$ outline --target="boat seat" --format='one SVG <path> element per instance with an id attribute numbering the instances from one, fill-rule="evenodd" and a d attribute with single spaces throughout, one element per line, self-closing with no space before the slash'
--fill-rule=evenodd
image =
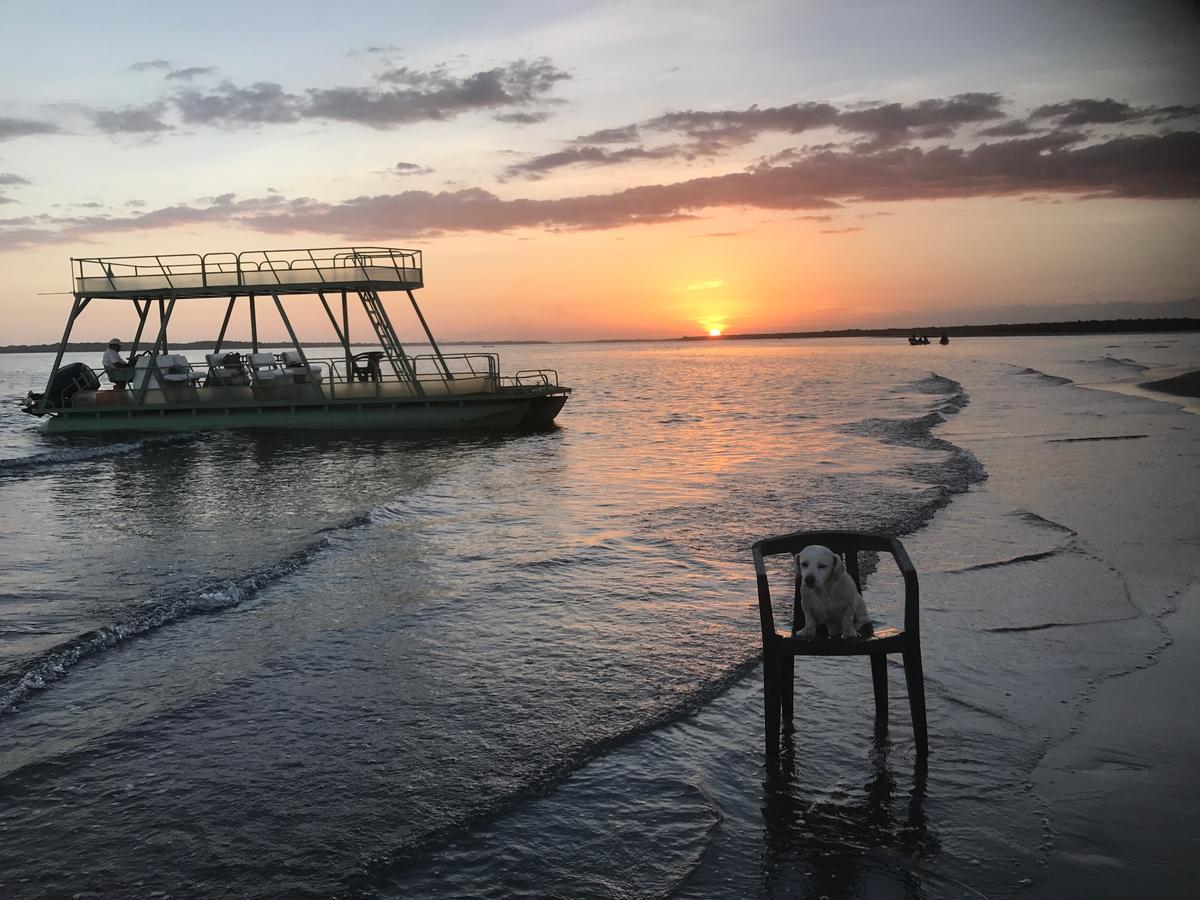
<path id="1" fill-rule="evenodd" d="M 249 353 L 246 358 L 250 366 L 255 382 L 260 383 L 272 382 L 289 376 L 283 369 L 278 367 L 274 354 L 267 352 Z"/>
<path id="2" fill-rule="evenodd" d="M 128 385 L 133 381 L 135 368 L 129 366 L 104 365 L 104 372 L 112 385 Z"/>
<path id="3" fill-rule="evenodd" d="M 247 384 L 248 380 L 242 363 L 240 354 L 229 352 L 223 353 L 219 352 L 206 354 L 205 358 L 208 366 L 208 374 L 206 384 L 210 386 L 238 386 Z"/>
<path id="4" fill-rule="evenodd" d="M 281 355 L 285 370 L 289 376 L 303 378 L 305 374 L 305 363 L 298 351 L 283 351 Z M 324 377 L 325 365 L 318 363 L 307 363 L 307 369 L 313 381 L 320 383 Z"/>
<path id="5" fill-rule="evenodd" d="M 204 378 L 203 373 L 193 371 L 189 362 L 185 356 L 180 354 L 163 354 L 158 359 L 158 364 L 165 382 L 169 384 L 194 384 Z"/>

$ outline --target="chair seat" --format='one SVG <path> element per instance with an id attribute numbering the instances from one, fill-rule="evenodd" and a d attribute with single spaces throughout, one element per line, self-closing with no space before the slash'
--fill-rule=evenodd
<path id="1" fill-rule="evenodd" d="M 892 626 L 881 626 L 856 638 L 845 639 L 838 637 L 819 636 L 814 639 L 803 639 L 792 636 L 778 635 L 778 644 L 783 651 L 799 656 L 824 656 L 869 655 L 883 653 L 902 652 L 904 645 L 904 632 Z"/>

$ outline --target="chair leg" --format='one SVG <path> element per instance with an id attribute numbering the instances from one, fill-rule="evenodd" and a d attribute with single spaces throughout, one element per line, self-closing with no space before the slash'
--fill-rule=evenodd
<path id="1" fill-rule="evenodd" d="M 779 748 L 781 699 L 777 661 L 770 654 L 764 654 L 763 663 L 764 693 L 764 726 L 766 753 L 769 758 L 777 757 Z"/>
<path id="2" fill-rule="evenodd" d="M 874 654 L 869 657 L 871 665 L 874 692 L 876 724 L 886 727 L 888 718 L 888 692 L 886 654 Z"/>
<path id="3" fill-rule="evenodd" d="M 780 658 L 779 663 L 779 672 L 781 700 L 782 726 L 785 732 L 792 732 L 794 727 L 794 656 L 789 654 Z"/>
<path id="4" fill-rule="evenodd" d="M 928 753 L 928 739 L 923 674 L 919 643 L 911 643 L 902 651 L 906 682 L 909 696 L 915 741 L 918 756 L 925 757 Z"/>

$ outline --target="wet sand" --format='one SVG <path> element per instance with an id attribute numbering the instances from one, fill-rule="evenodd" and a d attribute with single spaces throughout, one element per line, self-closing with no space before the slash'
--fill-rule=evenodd
<path id="1" fill-rule="evenodd" d="M 1200 806 L 1200 761 L 1195 750 L 1200 742 L 1200 717 L 1196 716 L 1195 684 L 1200 683 L 1200 586 L 1194 585 L 1178 599 L 1178 609 L 1161 620 L 1173 641 L 1156 663 L 1106 683 L 1093 696 L 1091 710 L 1074 736 L 1050 751 L 1034 774 L 1038 790 L 1054 807 L 1060 831 L 1058 845 L 1049 860 L 1050 876 L 1028 896 L 1050 900 L 1067 896 L 1193 898 L 1200 883 L 1200 840 L 1196 826 L 1196 811 Z"/>
<path id="2" fill-rule="evenodd" d="M 1200 398 L 1200 369 L 1173 377 L 1154 381 L 1142 382 L 1140 387 L 1159 392 L 1180 396 Z"/>

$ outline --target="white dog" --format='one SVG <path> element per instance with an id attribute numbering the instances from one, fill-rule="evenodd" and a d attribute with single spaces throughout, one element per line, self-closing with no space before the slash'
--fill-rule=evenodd
<path id="1" fill-rule="evenodd" d="M 847 571 L 843 559 L 823 545 L 809 545 L 795 556 L 796 576 L 800 589 L 800 600 L 806 624 L 795 635 L 803 640 L 816 638 L 818 626 L 824 624 L 831 637 L 854 638 L 859 636 L 859 629 L 869 621 L 865 603 L 852 578 Z"/>

